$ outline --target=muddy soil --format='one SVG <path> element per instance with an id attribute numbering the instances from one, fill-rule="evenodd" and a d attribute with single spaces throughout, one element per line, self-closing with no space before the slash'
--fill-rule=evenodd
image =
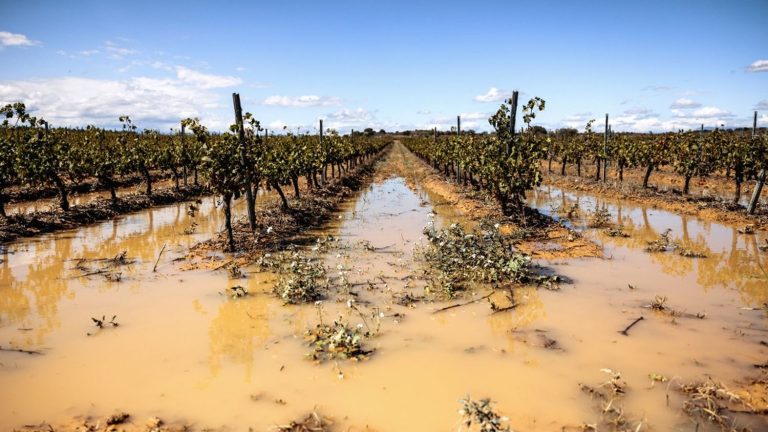
<path id="1" fill-rule="evenodd" d="M 50 422 L 58 430 L 69 430 L 84 419 L 104 430 L 107 417 L 123 411 L 131 414 L 129 430 L 149 430 L 145 419 L 183 419 L 177 425 L 199 430 L 276 430 L 316 410 L 334 423 L 328 430 L 456 430 L 461 426 L 460 399 L 492 398 L 494 408 L 516 431 L 611 430 L 619 422 L 629 430 L 712 431 L 721 427 L 685 414 L 691 400 L 681 385 L 712 378 L 745 401 L 721 412 L 734 426 L 768 429 L 766 415 L 745 413 L 749 407 L 759 409 L 765 385 L 759 374 L 768 354 L 768 315 L 762 305 L 768 302 L 765 233 L 741 234 L 737 227 L 585 193 L 543 187 L 530 195 L 528 204 L 579 234 L 578 243 L 598 245 L 600 258 L 547 254 L 563 247 L 562 240 L 528 242 L 535 261 L 570 280 L 558 292 L 526 285 L 514 288 L 516 307 L 496 313 L 507 297 L 480 285 L 461 299 L 449 301 L 402 301 L 424 295 L 423 263 L 419 258 L 426 226 L 475 225 L 484 217 L 495 217 L 495 206 L 446 181 L 398 143 L 378 167 L 371 183 L 346 199 L 324 228 L 305 232 L 303 237 L 322 240 L 295 250 L 315 257 L 327 270 L 329 290 L 319 303 L 287 305 L 272 292 L 284 275 L 255 263 L 233 272 L 226 268 L 188 268 L 188 250 L 218 234 L 222 227 L 221 209 L 208 197 L 192 213 L 184 203 L 155 208 L 69 231 L 14 242 L 3 248 L 0 269 L 0 347 L 41 352 L 0 351 L 0 430 Z M 365 355 L 358 359 L 310 360 L 317 349 L 306 333 L 335 321 L 358 330 Z M 651 253 L 644 249 L 669 229 L 668 239 L 707 257 L 695 258 L 680 255 L 677 248 Z M 596 209 L 606 209 L 602 227 L 590 228 Z M 609 235 L 608 227 L 619 227 L 629 237 Z M 621 388 L 606 401 L 597 393 Z M 245 211 L 240 200 L 234 208 L 241 219 Z M 255 250 L 263 258 L 278 252 Z M 247 295 L 231 295 L 238 285 Z M 93 324 L 104 316 L 102 329 Z M 108 325 L 113 314 L 118 326 Z"/>

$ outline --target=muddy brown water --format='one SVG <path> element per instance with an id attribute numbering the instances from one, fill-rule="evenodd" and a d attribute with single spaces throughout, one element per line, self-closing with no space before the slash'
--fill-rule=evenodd
<path id="1" fill-rule="evenodd" d="M 659 430 L 693 431 L 695 426 L 680 412 L 681 398 L 671 385 L 650 382 L 649 373 L 658 373 L 683 383 L 709 375 L 729 385 L 757 372 L 752 365 L 767 360 L 768 321 L 764 312 L 744 309 L 768 302 L 767 255 L 756 248 L 766 234 L 746 236 L 729 227 L 623 203 L 544 188 L 531 195 L 530 204 L 557 217 L 577 200 L 585 218 L 571 223 L 603 245 L 607 259 L 560 260 L 541 263 L 574 281 L 558 292 L 524 288 L 517 294 L 521 307 L 493 316 L 486 302 L 433 314 L 439 303 L 406 307 L 392 304 L 391 293 L 420 290 L 417 283 L 400 280 L 414 272 L 413 251 L 423 240 L 422 229 L 431 221 L 441 226 L 464 219 L 427 189 L 411 188 L 397 175 L 376 182 L 348 202 L 332 225 L 316 234 L 334 236 L 347 247 L 329 250 L 323 258 L 332 273 L 342 271 L 357 286 L 359 309 L 382 314 L 379 334 L 365 343 L 376 352 L 363 362 L 339 361 L 317 365 L 305 359 L 304 330 L 318 322 L 318 306 L 285 306 L 269 294 L 277 276 L 246 267 L 247 278 L 233 281 L 222 270 L 179 270 L 185 249 L 222 228 L 222 215 L 212 199 L 205 199 L 193 219 L 184 204 L 156 208 L 83 228 L 13 243 L 2 250 L 0 269 L 0 346 L 42 351 L 42 356 L 0 351 L 0 429 L 85 414 L 105 415 L 121 409 L 140 419 L 152 416 L 185 420 L 199 427 L 266 430 L 317 409 L 344 427 L 382 431 L 457 430 L 460 397 L 490 397 L 516 430 L 549 431 L 599 420 L 598 405 L 580 390 L 579 383 L 597 385 L 607 380 L 604 368 L 620 372 L 630 387 L 622 405 L 628 417 Z M 137 262 L 109 270 L 122 272 L 121 282 L 108 282 L 102 274 L 81 277 L 76 258 L 110 258 L 123 251 Z M 666 229 L 709 257 L 700 259 L 643 252 L 644 245 Z M 605 205 L 615 221 L 619 215 L 631 238 L 619 240 L 582 226 L 589 209 Z M 672 318 L 642 308 L 657 295 L 667 296 L 670 308 L 706 314 L 706 319 Z M 343 304 L 330 299 L 320 306 L 327 321 L 341 313 L 355 325 L 362 321 Z M 241 284 L 253 295 L 235 301 L 220 294 L 226 287 Z M 116 315 L 120 327 L 97 330 L 90 318 Z M 537 334 L 556 340 L 560 350 L 544 349 Z M 617 333 L 638 316 L 646 317 L 625 336 Z M 764 417 L 751 419 L 756 430 L 767 427 Z M 155 273 L 151 270 L 164 243 L 166 248 Z M 196 235 L 183 233 L 196 220 Z M 364 240 L 377 251 L 358 247 Z M 375 282 L 375 290 L 363 287 L 366 281 Z"/>

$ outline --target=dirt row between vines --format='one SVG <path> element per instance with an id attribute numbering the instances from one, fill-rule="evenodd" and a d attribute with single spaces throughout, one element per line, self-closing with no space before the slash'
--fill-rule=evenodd
<path id="1" fill-rule="evenodd" d="M 592 257 L 603 257 L 602 249 L 595 243 L 582 237 L 579 233 L 568 229 L 562 225 L 530 208 L 524 223 L 504 216 L 498 203 L 485 191 L 476 190 L 471 187 L 458 184 L 434 168 L 400 144 L 394 151 L 392 166 L 378 174 L 380 178 L 400 173 L 411 188 L 422 188 L 441 197 L 445 201 L 433 204 L 438 206 L 445 205 L 450 206 L 471 221 L 478 222 L 486 217 L 500 222 L 502 233 L 508 234 L 514 231 L 524 230 L 528 232 L 525 237 L 517 246 L 520 251 L 529 254 L 534 258 L 548 259 Z"/>
<path id="2" fill-rule="evenodd" d="M 344 202 L 373 181 L 379 182 L 397 176 L 404 178 L 408 187 L 415 191 L 423 189 L 439 198 L 433 206 L 448 206 L 470 223 L 477 223 L 484 219 L 498 221 L 504 234 L 525 229 L 526 235 L 517 245 L 519 250 L 536 258 L 549 259 L 587 257 L 603 257 L 602 250 L 597 244 L 584 238 L 578 233 L 531 209 L 525 225 L 504 216 L 495 200 L 484 192 L 476 191 L 452 182 L 397 142 L 368 163 L 357 167 L 355 171 L 336 182 L 317 190 L 305 190 L 301 199 L 290 198 L 290 211 L 282 210 L 280 201 L 276 196 L 258 209 L 256 231 L 252 233 L 246 219 L 241 217 L 233 223 L 237 253 L 231 258 L 220 255 L 226 248 L 226 235 L 222 232 L 209 241 L 202 242 L 192 248 L 185 269 L 206 268 L 220 268 L 234 261 L 240 266 L 256 260 L 262 253 L 283 249 L 287 245 L 301 245 L 316 240 L 310 235 L 305 235 L 308 229 L 320 227 L 329 221 Z"/>

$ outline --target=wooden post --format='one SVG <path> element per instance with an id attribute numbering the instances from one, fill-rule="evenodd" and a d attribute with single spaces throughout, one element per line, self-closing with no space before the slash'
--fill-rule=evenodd
<path id="1" fill-rule="evenodd" d="M 321 118 L 319 121 L 319 137 L 320 149 L 324 151 L 323 144 L 323 121 Z M 324 160 L 321 175 L 321 179 L 323 184 L 325 185 L 327 180 L 327 162 L 328 161 Z"/>
<path id="2" fill-rule="evenodd" d="M 753 215 L 755 211 L 764 185 L 766 180 L 766 168 L 767 167 L 763 166 L 759 174 L 758 179 L 748 206 L 748 213 Z M 757 111 L 754 112 L 753 120 L 752 137 L 753 141 L 757 139 Z"/>
<path id="3" fill-rule="evenodd" d="M 246 147 L 244 127 L 242 117 L 242 111 L 240 97 L 238 93 L 233 93 L 233 100 L 236 124 L 238 129 L 238 137 L 240 146 L 241 162 L 246 174 L 245 185 L 249 223 L 252 232 L 255 232 L 256 228 L 254 198 L 252 190 L 251 180 L 249 175 L 251 167 L 248 166 L 246 154 Z"/>
<path id="4" fill-rule="evenodd" d="M 506 150 L 507 155 L 511 154 L 511 147 L 515 133 L 516 129 L 516 117 L 518 101 L 519 92 L 516 90 L 513 92 L 510 109 L 510 124 L 509 128 L 510 136 L 510 141 L 511 142 L 507 143 Z"/>
<path id="5" fill-rule="evenodd" d="M 516 118 L 518 102 L 518 97 L 519 93 L 516 89 L 514 92 L 513 90 L 511 110 L 510 132 L 513 137 L 516 131 Z"/>
<path id="6" fill-rule="evenodd" d="M 185 125 L 183 121 L 181 123 L 181 144 L 182 154 L 186 153 L 186 152 L 184 144 L 185 130 Z M 184 178 L 183 182 L 185 187 L 186 185 L 187 187 L 187 167 L 186 163 L 185 163 L 182 168 Z"/>
<path id="7" fill-rule="evenodd" d="M 459 115 L 457 115 L 457 136 L 460 136 L 461 134 L 461 119 Z"/>
<path id="8" fill-rule="evenodd" d="M 610 114 L 606 113 L 605 118 L 604 142 L 603 153 L 603 158 L 602 163 L 603 167 L 602 178 L 602 182 L 606 182 L 607 175 L 606 171 L 607 171 L 608 158 L 607 151 L 608 142 L 609 126 L 609 115 Z"/>

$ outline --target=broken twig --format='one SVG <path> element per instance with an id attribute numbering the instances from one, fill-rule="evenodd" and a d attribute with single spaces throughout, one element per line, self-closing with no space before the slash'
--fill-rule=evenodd
<path id="1" fill-rule="evenodd" d="M 163 247 L 162 247 L 160 252 L 159 253 L 156 261 L 153 268 L 153 272 L 155 272 L 160 259 L 166 247 L 167 243 L 168 242 L 164 242 Z"/>
<path id="2" fill-rule="evenodd" d="M 488 298 L 494 293 L 492 292 L 485 296 L 467 302 L 461 303 L 456 304 L 444 307 L 433 311 L 433 314 L 439 313 L 447 310 L 455 308 L 460 307 L 479 302 Z"/>
<path id="3" fill-rule="evenodd" d="M 624 334 L 622 335 L 628 336 L 628 331 L 640 321 L 644 319 L 644 317 L 642 316 L 636 319 L 623 330 L 619 331 L 619 333 Z"/>

